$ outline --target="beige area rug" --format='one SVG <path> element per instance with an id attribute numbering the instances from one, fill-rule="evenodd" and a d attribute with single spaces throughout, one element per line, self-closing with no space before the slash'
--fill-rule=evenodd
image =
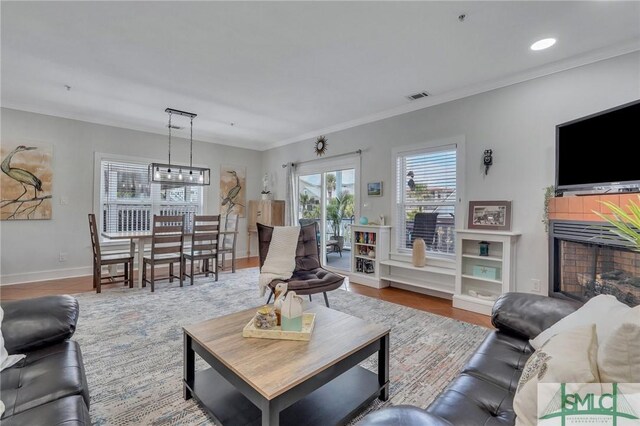
<path id="1" fill-rule="evenodd" d="M 242 269 L 235 274 L 221 273 L 218 283 L 203 277 L 192 286 L 179 287 L 177 282 L 157 284 L 155 294 L 147 289 L 121 289 L 107 290 L 100 294 L 86 293 L 76 295 L 80 305 L 80 318 L 74 339 L 81 344 L 91 398 L 91 418 L 96 425 L 210 425 L 215 423 L 193 400 L 185 401 L 182 396 L 182 326 L 263 304 L 265 300 L 257 295 L 258 269 Z M 369 321 L 385 324 L 392 327 L 390 349 L 390 401 L 382 403 L 376 399 L 366 411 L 388 405 L 409 404 L 426 407 L 456 375 L 466 360 L 489 331 L 485 328 L 341 290 L 329 293 L 331 307 Z M 363 362 L 363 366 L 377 372 L 376 355 Z M 208 366 L 197 357 L 197 369 L 204 369 Z"/>

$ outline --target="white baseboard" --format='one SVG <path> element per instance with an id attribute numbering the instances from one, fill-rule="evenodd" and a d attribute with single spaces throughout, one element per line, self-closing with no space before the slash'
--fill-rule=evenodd
<path id="1" fill-rule="evenodd" d="M 52 280 L 69 278 L 92 275 L 92 266 L 86 266 L 84 267 L 68 268 L 51 270 L 39 271 L 5 275 L 0 276 L 0 286 L 19 284 Z M 242 256 L 237 256 L 235 260 L 246 258 L 246 254 Z M 224 260 L 230 261 L 230 255 Z"/>
<path id="2" fill-rule="evenodd" d="M 5 275 L 0 276 L 0 286 L 43 281 L 91 275 L 92 273 L 92 266 L 87 266 L 85 267 L 70 268 L 51 270 L 30 272 L 24 273 Z"/>

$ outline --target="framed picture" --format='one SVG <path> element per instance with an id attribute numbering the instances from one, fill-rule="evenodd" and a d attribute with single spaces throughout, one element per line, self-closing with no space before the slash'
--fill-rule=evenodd
<path id="1" fill-rule="evenodd" d="M 52 156 L 51 146 L 35 144 L 24 145 L 14 142 L 3 141 L 0 151 L 0 161 L 2 161 L 2 172 L 0 172 L 0 186 L 2 190 L 2 200 L 0 204 L 0 220 L 47 220 L 52 218 L 52 183 L 53 179 Z"/>
<path id="2" fill-rule="evenodd" d="M 245 213 L 246 199 L 245 195 L 246 179 L 246 169 L 244 166 L 222 165 L 220 173 L 220 194 L 221 202 L 220 211 L 224 216 L 234 213 L 241 217 L 245 217 Z"/>
<path id="3" fill-rule="evenodd" d="M 468 229 L 500 230 L 505 231 L 511 230 L 511 201 L 469 201 Z"/>
<path id="4" fill-rule="evenodd" d="M 367 183 L 367 195 L 370 196 L 382 196 L 382 182 L 371 182 Z"/>

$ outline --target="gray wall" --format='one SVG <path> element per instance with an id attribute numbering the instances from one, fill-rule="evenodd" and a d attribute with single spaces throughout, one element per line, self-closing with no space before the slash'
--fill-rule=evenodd
<path id="1" fill-rule="evenodd" d="M 48 144 L 53 147 L 53 219 L 34 221 L 1 221 L 0 238 L 1 259 L 0 268 L 2 284 L 50 278 L 91 274 L 91 254 L 87 215 L 94 210 L 94 152 L 157 159 L 166 161 L 167 143 L 165 136 L 8 109 L 1 109 L 1 144 L 30 143 Z M 247 170 L 247 199 L 258 199 L 261 188 L 262 152 L 194 141 L 194 163 L 206 165 L 212 169 L 211 177 L 212 185 L 207 189 L 206 212 L 217 213 L 219 208 L 219 171 L 222 164 L 245 165 Z M 188 163 L 188 141 L 180 138 L 172 146 L 172 161 Z M 241 219 L 239 226 L 238 254 L 243 257 L 246 253 L 246 219 Z M 66 252 L 69 259 L 65 262 L 59 262 L 59 252 Z M 68 200 L 68 205 L 60 205 L 62 196 Z"/>
<path id="2" fill-rule="evenodd" d="M 362 148 L 361 191 L 365 188 L 366 182 L 383 180 L 385 189 L 383 198 L 361 196 L 361 203 L 369 203 L 371 208 L 362 210 L 362 214 L 375 218 L 382 211 L 389 219 L 392 209 L 391 188 L 394 184 L 392 157 L 392 148 L 461 135 L 466 136 L 465 181 L 460 183 L 464 188 L 465 195 L 457 214 L 466 221 L 468 200 L 513 200 L 512 224 L 514 230 L 523 233 L 518 245 L 517 268 L 517 291 L 531 291 L 531 279 L 541 279 L 543 294 L 547 288 L 547 235 L 541 222 L 543 207 L 543 188 L 554 183 L 555 157 L 555 125 L 640 98 L 640 54 L 636 52 L 515 85 L 327 135 L 329 156 Z M 276 174 L 276 197 L 284 198 L 284 174 L 280 164 L 289 161 L 297 162 L 316 158 L 313 151 L 314 139 L 297 143 L 265 152 L 264 170 Z M 494 165 L 485 178 L 481 165 L 481 155 L 487 147 L 494 150 Z M 616 145 L 610 144 L 596 149 L 609 149 Z"/>

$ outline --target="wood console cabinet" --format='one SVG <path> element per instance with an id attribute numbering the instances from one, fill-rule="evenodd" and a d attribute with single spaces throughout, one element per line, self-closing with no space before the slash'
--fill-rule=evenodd
<path id="1" fill-rule="evenodd" d="M 247 257 L 250 257 L 251 241 L 251 233 L 257 233 L 257 223 L 261 223 L 270 226 L 284 226 L 285 208 L 285 200 L 250 200 L 248 208 L 248 221 L 247 228 L 248 232 L 247 239 Z"/>

